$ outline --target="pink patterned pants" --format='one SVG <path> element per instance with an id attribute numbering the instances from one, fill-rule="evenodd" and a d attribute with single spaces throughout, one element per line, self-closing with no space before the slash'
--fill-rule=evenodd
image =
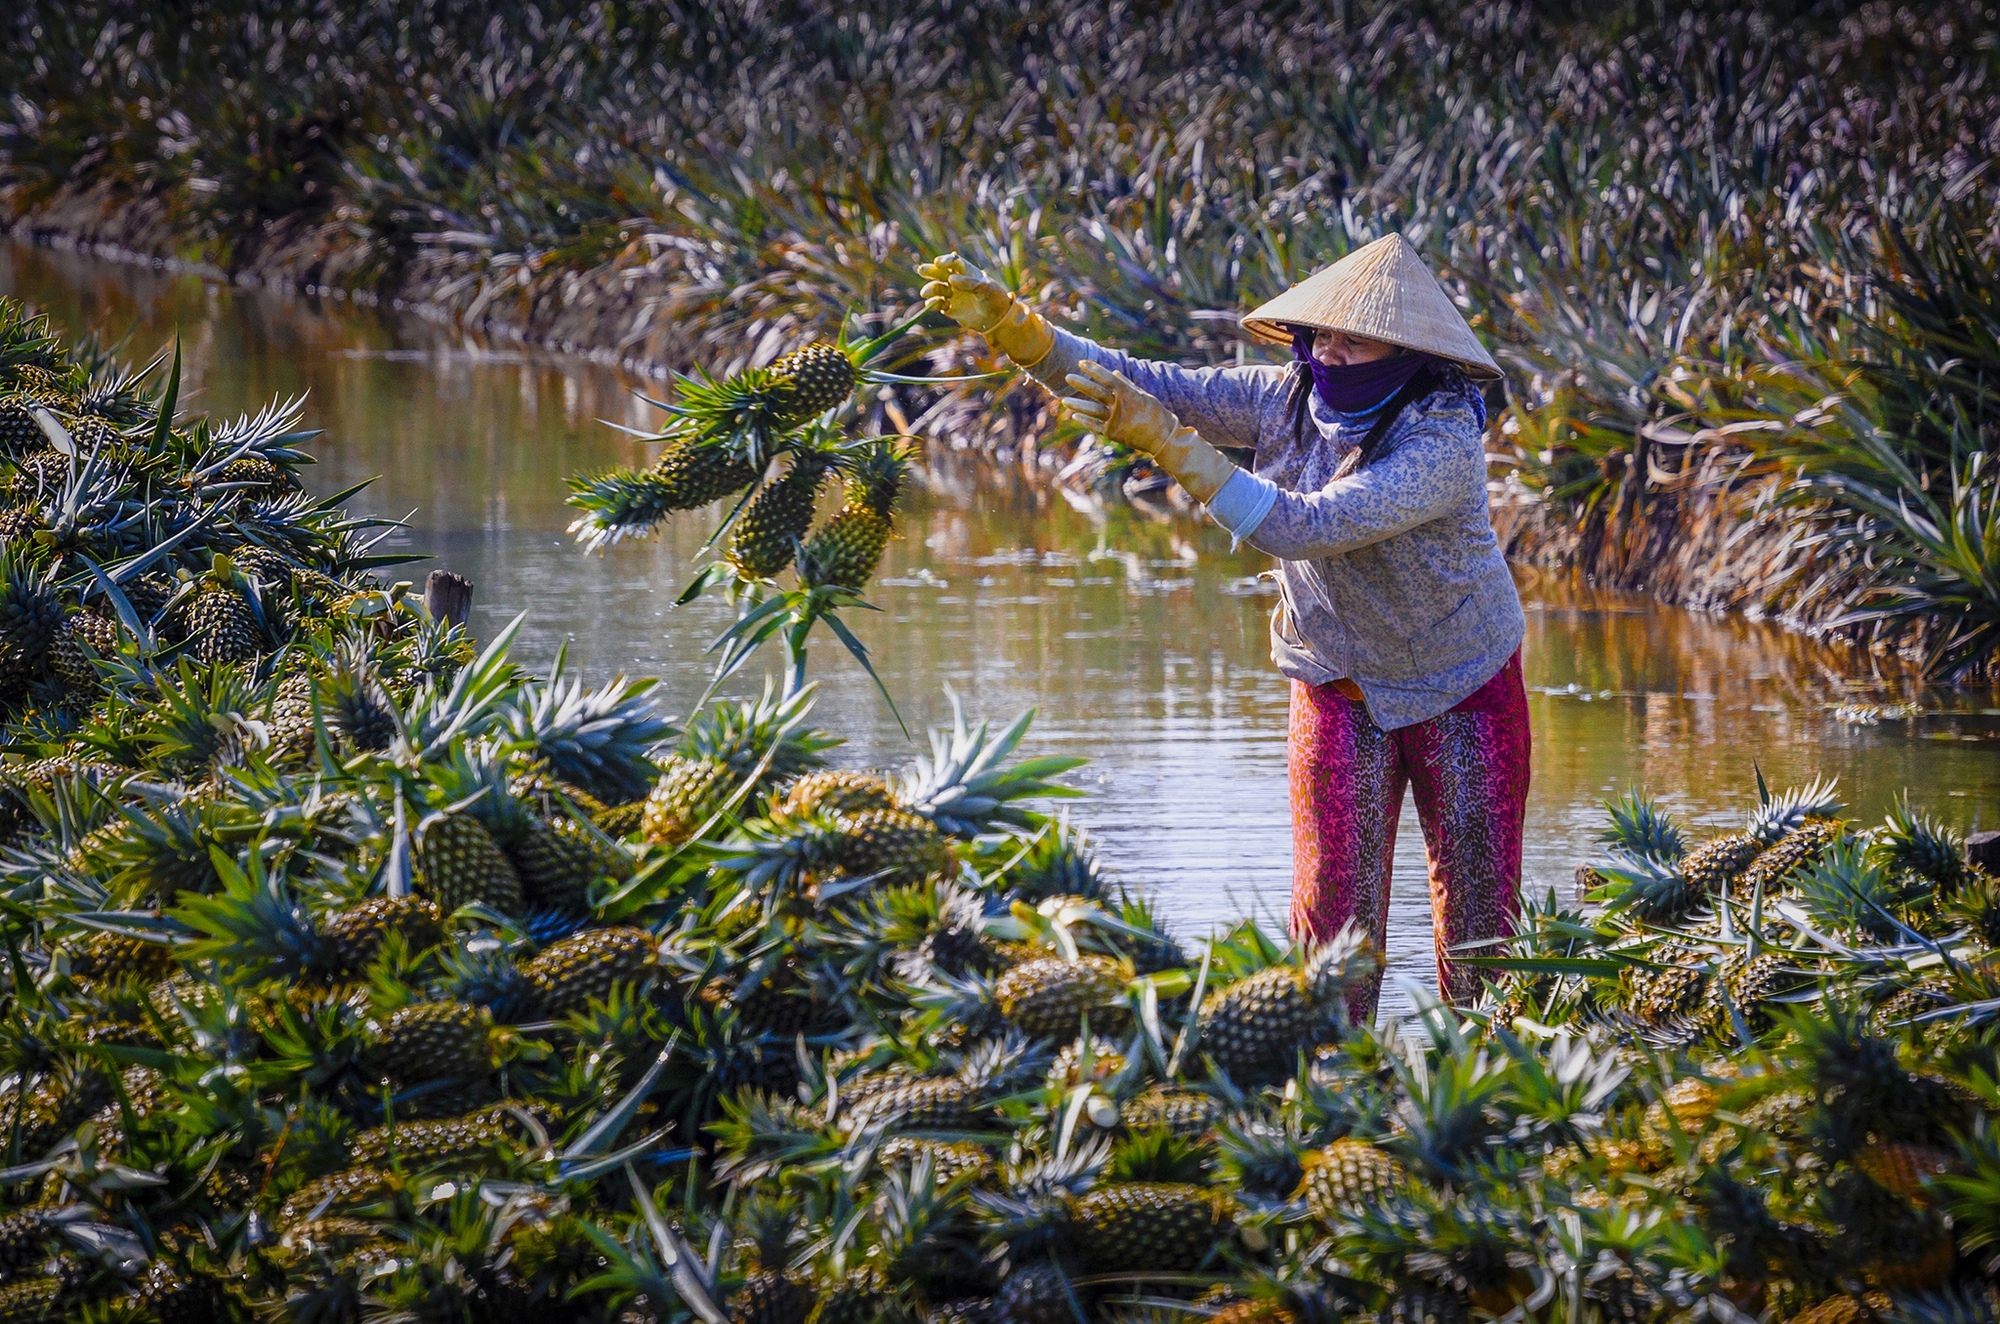
<path id="1" fill-rule="evenodd" d="M 1384 731 L 1336 686 L 1293 683 L 1290 711 L 1289 765 L 1294 834 L 1293 936 L 1302 940 L 1323 941 L 1352 919 L 1385 948 L 1394 841 L 1406 785 L 1412 787 L 1426 845 L 1440 990 L 1446 1002 L 1465 1003 L 1477 996 L 1482 981 L 1479 968 L 1453 964 L 1446 954 L 1455 945 L 1511 931 L 1517 913 L 1531 738 L 1519 651 L 1481 689 L 1444 714 L 1396 731 Z M 1350 997 L 1350 1017 L 1371 1020 L 1380 989 L 1380 979 Z"/>

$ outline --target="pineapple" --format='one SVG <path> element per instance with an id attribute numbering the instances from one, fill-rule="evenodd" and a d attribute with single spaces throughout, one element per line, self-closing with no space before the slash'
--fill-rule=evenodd
<path id="1" fill-rule="evenodd" d="M 1282 964 L 1240 980 L 1207 996 L 1200 1010 L 1200 1047 L 1228 1077 L 1239 1083 L 1266 1083 L 1292 1073 L 1299 1052 L 1335 1036 L 1345 1022 L 1346 1003 L 1354 990 L 1365 987 L 1380 966 L 1363 937 L 1349 927 L 1300 965 Z"/>
<path id="2" fill-rule="evenodd" d="M 354 978 L 362 974 L 375 957 L 381 945 L 391 932 L 400 932 L 414 954 L 436 945 L 443 937 L 441 908 L 434 902 L 420 897 L 368 898 L 322 921 L 319 937 L 327 952 L 326 968 L 330 976 Z"/>
<path id="3" fill-rule="evenodd" d="M 152 983 L 167 977 L 173 972 L 175 962 L 172 948 L 166 944 L 118 934 L 100 932 L 92 935 L 71 957 L 71 973 L 80 978 L 110 981 L 130 978 Z"/>
<path id="4" fill-rule="evenodd" d="M 1909 876 L 1922 880 L 1941 898 L 1950 900 L 1962 886 L 1975 880 L 1977 871 L 1967 862 L 1964 839 L 1941 822 L 1911 808 L 1906 796 L 1890 811 L 1884 824 L 1874 832 L 1869 847 L 1870 860 L 1893 874 Z"/>
<path id="5" fill-rule="evenodd" d="M 1094 1273 L 1193 1271 L 1233 1233 L 1233 1220 L 1225 1197 L 1204 1187 L 1178 1183 L 1129 1182 L 1108 1184 L 1072 1201 L 1071 1215 L 1078 1249 Z"/>
<path id="6" fill-rule="evenodd" d="M 993 1298 L 997 1318 L 1005 1324 L 1073 1324 L 1077 1316 L 1077 1294 L 1060 1266 L 1053 1262 L 1028 1263 L 1012 1269 L 1001 1282 Z"/>
<path id="7" fill-rule="evenodd" d="M 787 1270 L 790 1241 L 799 1221 L 796 1213 L 786 1202 L 761 1197 L 750 1202 L 740 1220 L 748 1236 L 748 1272 L 729 1301 L 729 1324 L 804 1324 L 817 1300 L 810 1281 Z"/>
<path id="8" fill-rule="evenodd" d="M 419 1084 L 442 1078 L 483 1075 L 491 1066 L 491 1017 L 484 1009 L 457 1002 L 418 1003 L 402 1008 L 374 1026 L 367 1058 L 383 1074 L 402 1084 Z"/>
<path id="9" fill-rule="evenodd" d="M 1306 1174 L 1292 1198 L 1303 1198 L 1315 1216 L 1330 1227 L 1366 1208 L 1372 1207 L 1409 1184 L 1410 1177 L 1401 1163 L 1379 1147 L 1359 1139 L 1342 1139 L 1316 1152 L 1305 1155 Z"/>
<path id="10" fill-rule="evenodd" d="M 776 420 L 781 427 L 803 423 L 845 402 L 861 380 L 857 366 L 843 347 L 818 341 L 788 353 L 771 365 L 771 393 L 777 403 Z"/>
<path id="11" fill-rule="evenodd" d="M 589 884 L 602 875 L 622 880 L 631 876 L 635 867 L 631 856 L 619 846 L 605 839 L 593 827 L 561 813 L 547 818 L 528 813 L 518 839 L 511 844 L 508 853 L 520 877 L 525 903 L 576 912 L 587 908 Z"/>
<path id="12" fill-rule="evenodd" d="M 819 490 L 829 473 L 832 461 L 820 451 L 799 451 L 792 458 L 789 470 L 781 477 L 767 484 L 748 502 L 737 519 L 725 557 L 738 574 L 751 579 L 768 579 L 792 565 L 812 518 Z"/>
<path id="13" fill-rule="evenodd" d="M 180 624 L 188 636 L 190 653 L 199 661 L 210 665 L 247 661 L 262 651 L 264 639 L 258 615 L 239 587 L 239 578 L 229 558 L 217 552 L 213 567 L 179 609 Z"/>
<path id="14" fill-rule="evenodd" d="M 53 1211 L 29 1208 L 0 1216 L 0 1277 L 13 1277 L 40 1264 L 46 1257 L 46 1247 L 59 1225 L 51 1215 Z"/>
<path id="15" fill-rule="evenodd" d="M 882 809 L 835 817 L 840 843 L 835 858 L 836 867 L 851 878 L 878 877 L 886 881 L 914 882 L 949 870 L 951 862 L 945 839 L 930 819 L 900 809 Z"/>
<path id="16" fill-rule="evenodd" d="M 560 1019 L 586 1010 L 591 1002 L 607 1000 L 616 986 L 641 982 L 650 977 L 658 964 L 658 941 L 648 931 L 630 926 L 589 930 L 550 946 L 523 967 L 522 972 L 535 993 L 540 1015 L 545 1019 Z"/>
<path id="17" fill-rule="evenodd" d="M 991 1155 L 979 1145 L 968 1141 L 948 1142 L 901 1135 L 885 1143 L 879 1152 L 880 1161 L 886 1165 L 911 1165 L 927 1157 L 939 1184 L 948 1183 L 962 1176 L 969 1176 L 977 1180 L 990 1176 L 995 1170 L 995 1163 Z"/>
<path id="18" fill-rule="evenodd" d="M 423 820 L 416 835 L 413 853 L 416 890 L 436 902 L 446 916 L 469 904 L 483 904 L 508 915 L 521 910 L 522 886 L 517 870 L 483 823 L 468 813 L 441 812 Z"/>
<path id="19" fill-rule="evenodd" d="M 86 611 L 75 611 L 66 617 L 51 642 L 48 664 L 71 695 L 83 696 L 93 693 L 99 688 L 101 678 L 93 659 L 113 657 L 117 652 L 118 630 L 111 621 Z"/>
<path id="20" fill-rule="evenodd" d="M 1657 971 L 1628 966 L 1619 975 L 1620 1006 L 1627 1015 L 1644 1025 L 1656 1027 L 1664 1026 L 1676 1019 L 1694 1014 L 1700 1006 L 1707 972 L 1699 962 L 1697 953 L 1685 944 L 1666 942 L 1650 953 L 1650 960 L 1666 968 Z"/>
<path id="21" fill-rule="evenodd" d="M 1794 881 L 1799 872 L 1810 867 L 1831 846 L 1843 840 L 1844 832 L 1839 822 L 1815 817 L 1800 824 L 1759 855 L 1734 883 L 1734 891 L 1740 895 L 1750 895 L 1760 886 L 1768 897 Z"/>
<path id="22" fill-rule="evenodd" d="M 1039 1039 L 1074 1036 L 1084 1016 L 1088 1013 L 1094 1028 L 1116 1032 L 1130 1013 L 1121 1005 L 1127 977 L 1123 967 L 1108 957 L 1085 955 L 1074 961 L 1051 957 L 1027 961 L 1004 972 L 994 989 L 1004 1019 L 1024 1033 Z"/>
<path id="23" fill-rule="evenodd" d="M 801 725 L 812 701 L 806 689 L 781 702 L 769 686 L 759 700 L 714 705 L 691 722 L 675 753 L 665 758 L 663 774 L 646 799 L 640 829 L 647 840 L 675 846 L 692 838 L 736 796 L 732 808 L 740 810 L 762 791 L 823 763 L 820 752 L 837 742 Z M 755 773 L 756 780 L 746 791 L 741 784 Z"/>
<path id="24" fill-rule="evenodd" d="M 279 1211 L 277 1222 L 280 1229 L 288 1229 L 330 1213 L 378 1204 L 392 1198 L 401 1188 L 401 1184 L 388 1172 L 378 1168 L 353 1167 L 307 1183 L 286 1199 Z"/>
<path id="25" fill-rule="evenodd" d="M 499 1146 L 518 1143 L 526 1131 L 512 1105 L 491 1107 L 465 1116 L 433 1120 L 399 1122 L 365 1131 L 355 1138 L 350 1150 L 350 1162 L 365 1168 L 385 1167 L 398 1160 L 412 1171 L 486 1159 Z"/>
<path id="26" fill-rule="evenodd" d="M 22 1324 L 59 1318 L 58 1305 L 71 1288 L 65 1278 L 53 1275 L 38 1275 L 0 1283 L 0 1324 Z"/>
<path id="27" fill-rule="evenodd" d="M 0 545 L 0 696 L 23 685 L 39 672 L 46 654 L 63 625 L 62 608 L 51 576 L 19 556 L 11 545 Z M 93 686 L 97 679 L 93 668 L 87 683 Z"/>
<path id="28" fill-rule="evenodd" d="M 1118 1110 L 1123 1126 L 1135 1131 L 1163 1129 L 1177 1136 L 1197 1138 L 1208 1134 L 1225 1114 L 1222 1102 L 1214 1096 L 1203 1092 L 1171 1086 L 1155 1085 L 1123 1102 Z"/>
<path id="29" fill-rule="evenodd" d="M 1762 850 L 1762 844 L 1746 834 L 1733 834 L 1715 839 L 1692 851 L 1680 861 L 1679 874 L 1685 879 L 1689 896 L 1696 899 L 1718 895 L 1734 883 Z"/>
<path id="30" fill-rule="evenodd" d="M 761 466 L 737 448 L 688 435 L 673 435 L 655 463 L 643 473 L 621 470 L 570 478 L 570 503 L 585 511 L 568 528 L 588 550 L 598 550 L 629 535 L 646 532 L 672 513 L 698 508 L 742 490 L 758 477 Z"/>
<path id="31" fill-rule="evenodd" d="M 865 1083 L 852 1103 L 847 1126 L 856 1131 L 892 1125 L 901 1130 L 934 1131 L 956 1131 L 976 1128 L 987 1114 L 981 1103 L 981 1090 L 958 1075 L 912 1079 L 905 1076 L 870 1089 Z"/>
<path id="32" fill-rule="evenodd" d="M 893 512 L 906 477 L 907 452 L 895 443 L 877 442 L 847 466 L 843 507 L 816 532 L 805 547 L 805 580 L 809 586 L 834 585 L 857 590 L 864 588 L 875 572 L 893 530 Z"/>
<path id="33" fill-rule="evenodd" d="M 893 791 L 886 779 L 873 773 L 836 769 L 806 773 L 791 783 L 779 807 L 782 814 L 792 817 L 807 817 L 818 813 L 855 814 L 868 811 L 887 810 L 897 807 Z"/>
<path id="34" fill-rule="evenodd" d="M 1676 1082 L 1645 1109 L 1640 1126 L 1640 1142 L 1647 1161 L 1656 1166 L 1671 1162 L 1674 1156 L 1674 1145 L 1677 1135 L 1699 1141 L 1720 1104 L 1721 1092 L 1713 1083 L 1698 1077 L 1686 1077 Z"/>

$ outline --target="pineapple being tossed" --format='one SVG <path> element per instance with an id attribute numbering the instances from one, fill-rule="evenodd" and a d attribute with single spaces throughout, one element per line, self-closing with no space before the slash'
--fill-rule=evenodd
<path id="1" fill-rule="evenodd" d="M 817 342 L 788 353 L 767 367 L 745 369 L 723 380 L 701 373 L 676 378 L 677 398 L 671 405 L 652 401 L 671 415 L 668 427 L 647 440 L 667 443 L 656 463 L 645 471 L 622 469 L 572 477 L 570 503 L 583 511 L 569 529 L 588 550 L 598 550 L 627 536 L 648 532 L 670 514 L 702 506 L 747 488 L 776 456 L 794 447 L 796 434 L 848 401 L 860 386 L 931 379 L 903 377 L 870 368 L 915 323 L 914 317 L 869 340 L 849 344 L 844 329 L 833 343 Z M 779 567 L 790 563 L 790 548 Z"/>

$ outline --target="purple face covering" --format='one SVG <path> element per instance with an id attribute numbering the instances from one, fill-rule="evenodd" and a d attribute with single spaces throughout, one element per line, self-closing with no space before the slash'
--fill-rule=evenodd
<path id="1" fill-rule="evenodd" d="M 1353 365 L 1325 365 L 1312 356 L 1312 347 L 1316 331 L 1300 328 L 1293 331 L 1293 347 L 1296 360 L 1305 364 L 1312 377 L 1317 394 L 1334 411 L 1348 414 L 1366 412 L 1384 403 L 1424 366 L 1437 362 L 1433 355 L 1407 350 L 1393 356 Z"/>

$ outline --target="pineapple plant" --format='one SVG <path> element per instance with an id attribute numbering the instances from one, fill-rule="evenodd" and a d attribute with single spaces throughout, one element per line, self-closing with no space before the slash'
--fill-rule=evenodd
<path id="1" fill-rule="evenodd" d="M 769 482 L 752 497 L 737 517 L 724 558 L 743 579 L 769 579 L 793 564 L 812 520 L 818 494 L 833 466 L 833 459 L 821 451 L 803 450 L 794 454 L 784 475 Z"/>
<path id="2" fill-rule="evenodd" d="M 832 585 L 857 590 L 864 588 L 874 574 L 893 531 L 894 510 L 906 479 L 909 453 L 901 443 L 878 441 L 844 462 L 844 505 L 815 532 L 804 548 L 805 583 L 812 586 Z"/>
<path id="3" fill-rule="evenodd" d="M 480 1164 L 502 1145 L 519 1145 L 527 1133 L 516 1111 L 534 1111 L 517 1104 L 491 1107 L 460 1117 L 394 1123 L 365 1131 L 356 1136 L 349 1151 L 350 1163 L 363 1168 L 385 1168 L 399 1162 L 408 1170 L 417 1171 L 453 1164 Z"/>
<path id="4" fill-rule="evenodd" d="M 780 699 L 768 685 L 760 699 L 736 704 L 721 703 L 704 710 L 689 725 L 674 753 L 665 758 L 663 773 L 646 798 L 640 829 L 646 840 L 675 846 L 690 839 L 716 816 L 752 803 L 760 792 L 823 763 L 822 752 L 836 742 L 802 725 L 812 703 L 809 690 Z"/>
<path id="5" fill-rule="evenodd" d="M 762 466 L 732 448 L 685 435 L 668 435 L 667 444 L 652 466 L 641 473 L 624 470 L 572 477 L 570 503 L 586 511 L 570 525 L 570 530 L 588 550 L 597 551 L 627 536 L 646 532 L 674 513 L 698 508 L 747 488 L 758 477 Z"/>
<path id="6" fill-rule="evenodd" d="M 1967 861 L 1964 839 L 1940 821 L 1911 807 L 1906 794 L 1889 812 L 1884 823 L 1869 837 L 1869 860 L 1891 874 L 1918 879 L 1923 890 L 1933 891 L 1941 900 L 1949 901 L 1962 887 L 1978 878 L 1978 870 Z"/>
<path id="7" fill-rule="evenodd" d="M 523 966 L 523 974 L 534 991 L 539 1014 L 546 1019 L 559 1019 L 584 1011 L 593 1001 L 604 1002 L 619 985 L 640 983 L 649 978 L 658 964 L 658 942 L 648 931 L 627 926 L 589 930 L 553 944 Z"/>

